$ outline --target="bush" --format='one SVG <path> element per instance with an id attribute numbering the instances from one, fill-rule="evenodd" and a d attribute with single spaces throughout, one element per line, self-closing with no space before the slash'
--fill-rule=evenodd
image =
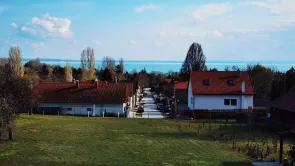
<path id="1" fill-rule="evenodd" d="M 107 117 L 117 117 L 119 115 L 116 113 L 105 113 L 104 116 Z"/>

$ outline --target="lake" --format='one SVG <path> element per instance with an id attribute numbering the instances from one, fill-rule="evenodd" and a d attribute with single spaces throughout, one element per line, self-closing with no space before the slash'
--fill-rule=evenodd
<path id="1" fill-rule="evenodd" d="M 293 66 L 295 67 L 295 60 L 273 61 L 268 61 L 264 60 L 258 61 L 229 61 L 213 60 L 209 60 L 205 63 L 208 67 L 208 69 L 212 68 L 216 68 L 219 70 L 223 70 L 227 66 L 231 66 L 235 65 L 242 69 L 246 68 L 247 64 L 256 64 L 258 63 L 264 65 L 268 67 L 275 68 L 276 70 L 284 72 L 288 70 Z M 148 72 L 155 71 L 159 71 L 165 73 L 169 71 L 179 71 L 182 65 L 183 61 L 136 61 L 126 60 L 124 63 L 125 69 L 126 71 L 130 71 L 134 69 L 138 71 L 142 70 L 144 67 Z M 56 65 L 65 66 L 66 62 L 67 62 L 71 63 L 72 67 L 76 68 L 80 67 L 80 60 L 71 60 L 51 59 L 41 59 L 41 63 L 46 63 L 52 65 Z M 100 67 L 101 65 L 101 61 L 96 61 L 96 68 Z M 31 59 L 25 59 L 24 58 L 23 63 L 25 63 Z"/>

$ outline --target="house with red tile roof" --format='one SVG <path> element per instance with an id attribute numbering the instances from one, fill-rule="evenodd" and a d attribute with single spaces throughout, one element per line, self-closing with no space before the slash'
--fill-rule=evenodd
<path id="1" fill-rule="evenodd" d="M 190 73 L 190 77 L 188 89 L 188 108 L 191 110 L 223 110 L 246 109 L 253 109 L 253 98 L 254 92 L 250 76 L 248 72 L 234 71 L 194 71 Z"/>
<path id="2" fill-rule="evenodd" d="M 75 82 L 45 82 L 41 83 L 33 90 L 40 104 L 40 111 L 50 114 L 57 114 L 57 113 L 69 115 L 88 115 L 88 113 L 92 116 L 100 116 L 104 113 L 119 113 L 120 115 L 124 115 L 129 107 L 132 101 L 133 93 L 133 85 L 129 83 L 109 83 L 101 81 L 85 82 L 73 81 Z"/>

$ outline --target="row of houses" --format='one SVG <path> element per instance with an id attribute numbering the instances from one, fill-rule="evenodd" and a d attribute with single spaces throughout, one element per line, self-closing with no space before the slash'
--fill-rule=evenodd
<path id="1" fill-rule="evenodd" d="M 59 111 L 64 114 L 86 115 L 90 112 L 91 116 L 100 116 L 104 113 L 118 113 L 125 116 L 131 108 L 135 105 L 138 100 L 137 95 L 137 88 L 133 82 L 120 82 L 116 83 L 112 82 L 96 81 L 89 81 L 83 82 L 75 81 L 73 82 L 63 82 L 41 83 L 34 89 L 34 93 L 38 96 L 40 104 L 40 111 L 47 113 L 53 112 L 53 114 Z M 207 110 L 220 109 L 224 110 L 243 109 L 253 109 L 253 97 L 254 93 L 248 72 L 227 72 L 207 71 L 197 72 L 195 71 L 190 73 L 190 79 L 186 82 L 175 82 L 168 79 L 167 84 L 173 84 L 174 88 L 173 94 L 177 102 L 177 109 L 182 110 Z"/>
<path id="2" fill-rule="evenodd" d="M 40 112 L 56 114 L 58 112 L 69 115 L 88 115 L 88 113 L 92 116 L 101 116 L 105 113 L 113 113 L 127 116 L 129 110 L 135 106 L 138 101 L 137 92 L 139 88 L 135 86 L 134 82 L 130 81 L 120 82 L 88 81 L 84 82 L 75 81 L 71 82 L 63 82 L 41 83 L 34 88 L 34 92 L 40 103 Z M 194 110 L 225 110 L 248 109 L 255 109 L 253 102 L 254 91 L 251 78 L 248 72 L 234 71 L 191 71 L 189 81 L 185 82 L 180 82 L 169 80 L 166 82 L 173 85 L 173 94 L 175 101 L 177 111 Z M 295 125 L 294 116 L 295 118 L 295 87 L 284 96 L 268 104 L 268 107 L 271 111 L 271 118 L 276 121 Z"/>
<path id="3" fill-rule="evenodd" d="M 96 81 L 88 81 L 84 82 L 74 81 L 72 82 L 59 82 L 41 83 L 36 87 L 34 89 L 34 93 L 38 100 L 40 104 L 39 111 L 44 112 L 47 114 L 55 114 L 59 113 L 67 115 L 82 115 L 101 116 L 106 113 L 111 113 L 115 114 L 126 115 L 136 102 L 137 98 L 133 82 L 120 82 L 116 83 L 112 82 Z"/>

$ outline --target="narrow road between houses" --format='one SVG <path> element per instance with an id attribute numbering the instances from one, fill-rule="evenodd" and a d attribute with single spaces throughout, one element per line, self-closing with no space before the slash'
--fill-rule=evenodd
<path id="1" fill-rule="evenodd" d="M 137 118 L 141 118 L 158 119 L 162 119 L 166 118 L 157 108 L 156 104 L 155 104 L 153 99 L 152 94 L 150 91 L 150 88 L 146 88 L 145 90 L 144 88 L 144 92 L 148 94 L 147 95 L 143 97 L 142 101 L 144 101 L 145 102 L 144 107 L 144 114 L 143 112 L 142 116 L 136 116 L 136 113 L 134 112 L 130 112 L 129 117 L 132 118 L 132 117 Z"/>

